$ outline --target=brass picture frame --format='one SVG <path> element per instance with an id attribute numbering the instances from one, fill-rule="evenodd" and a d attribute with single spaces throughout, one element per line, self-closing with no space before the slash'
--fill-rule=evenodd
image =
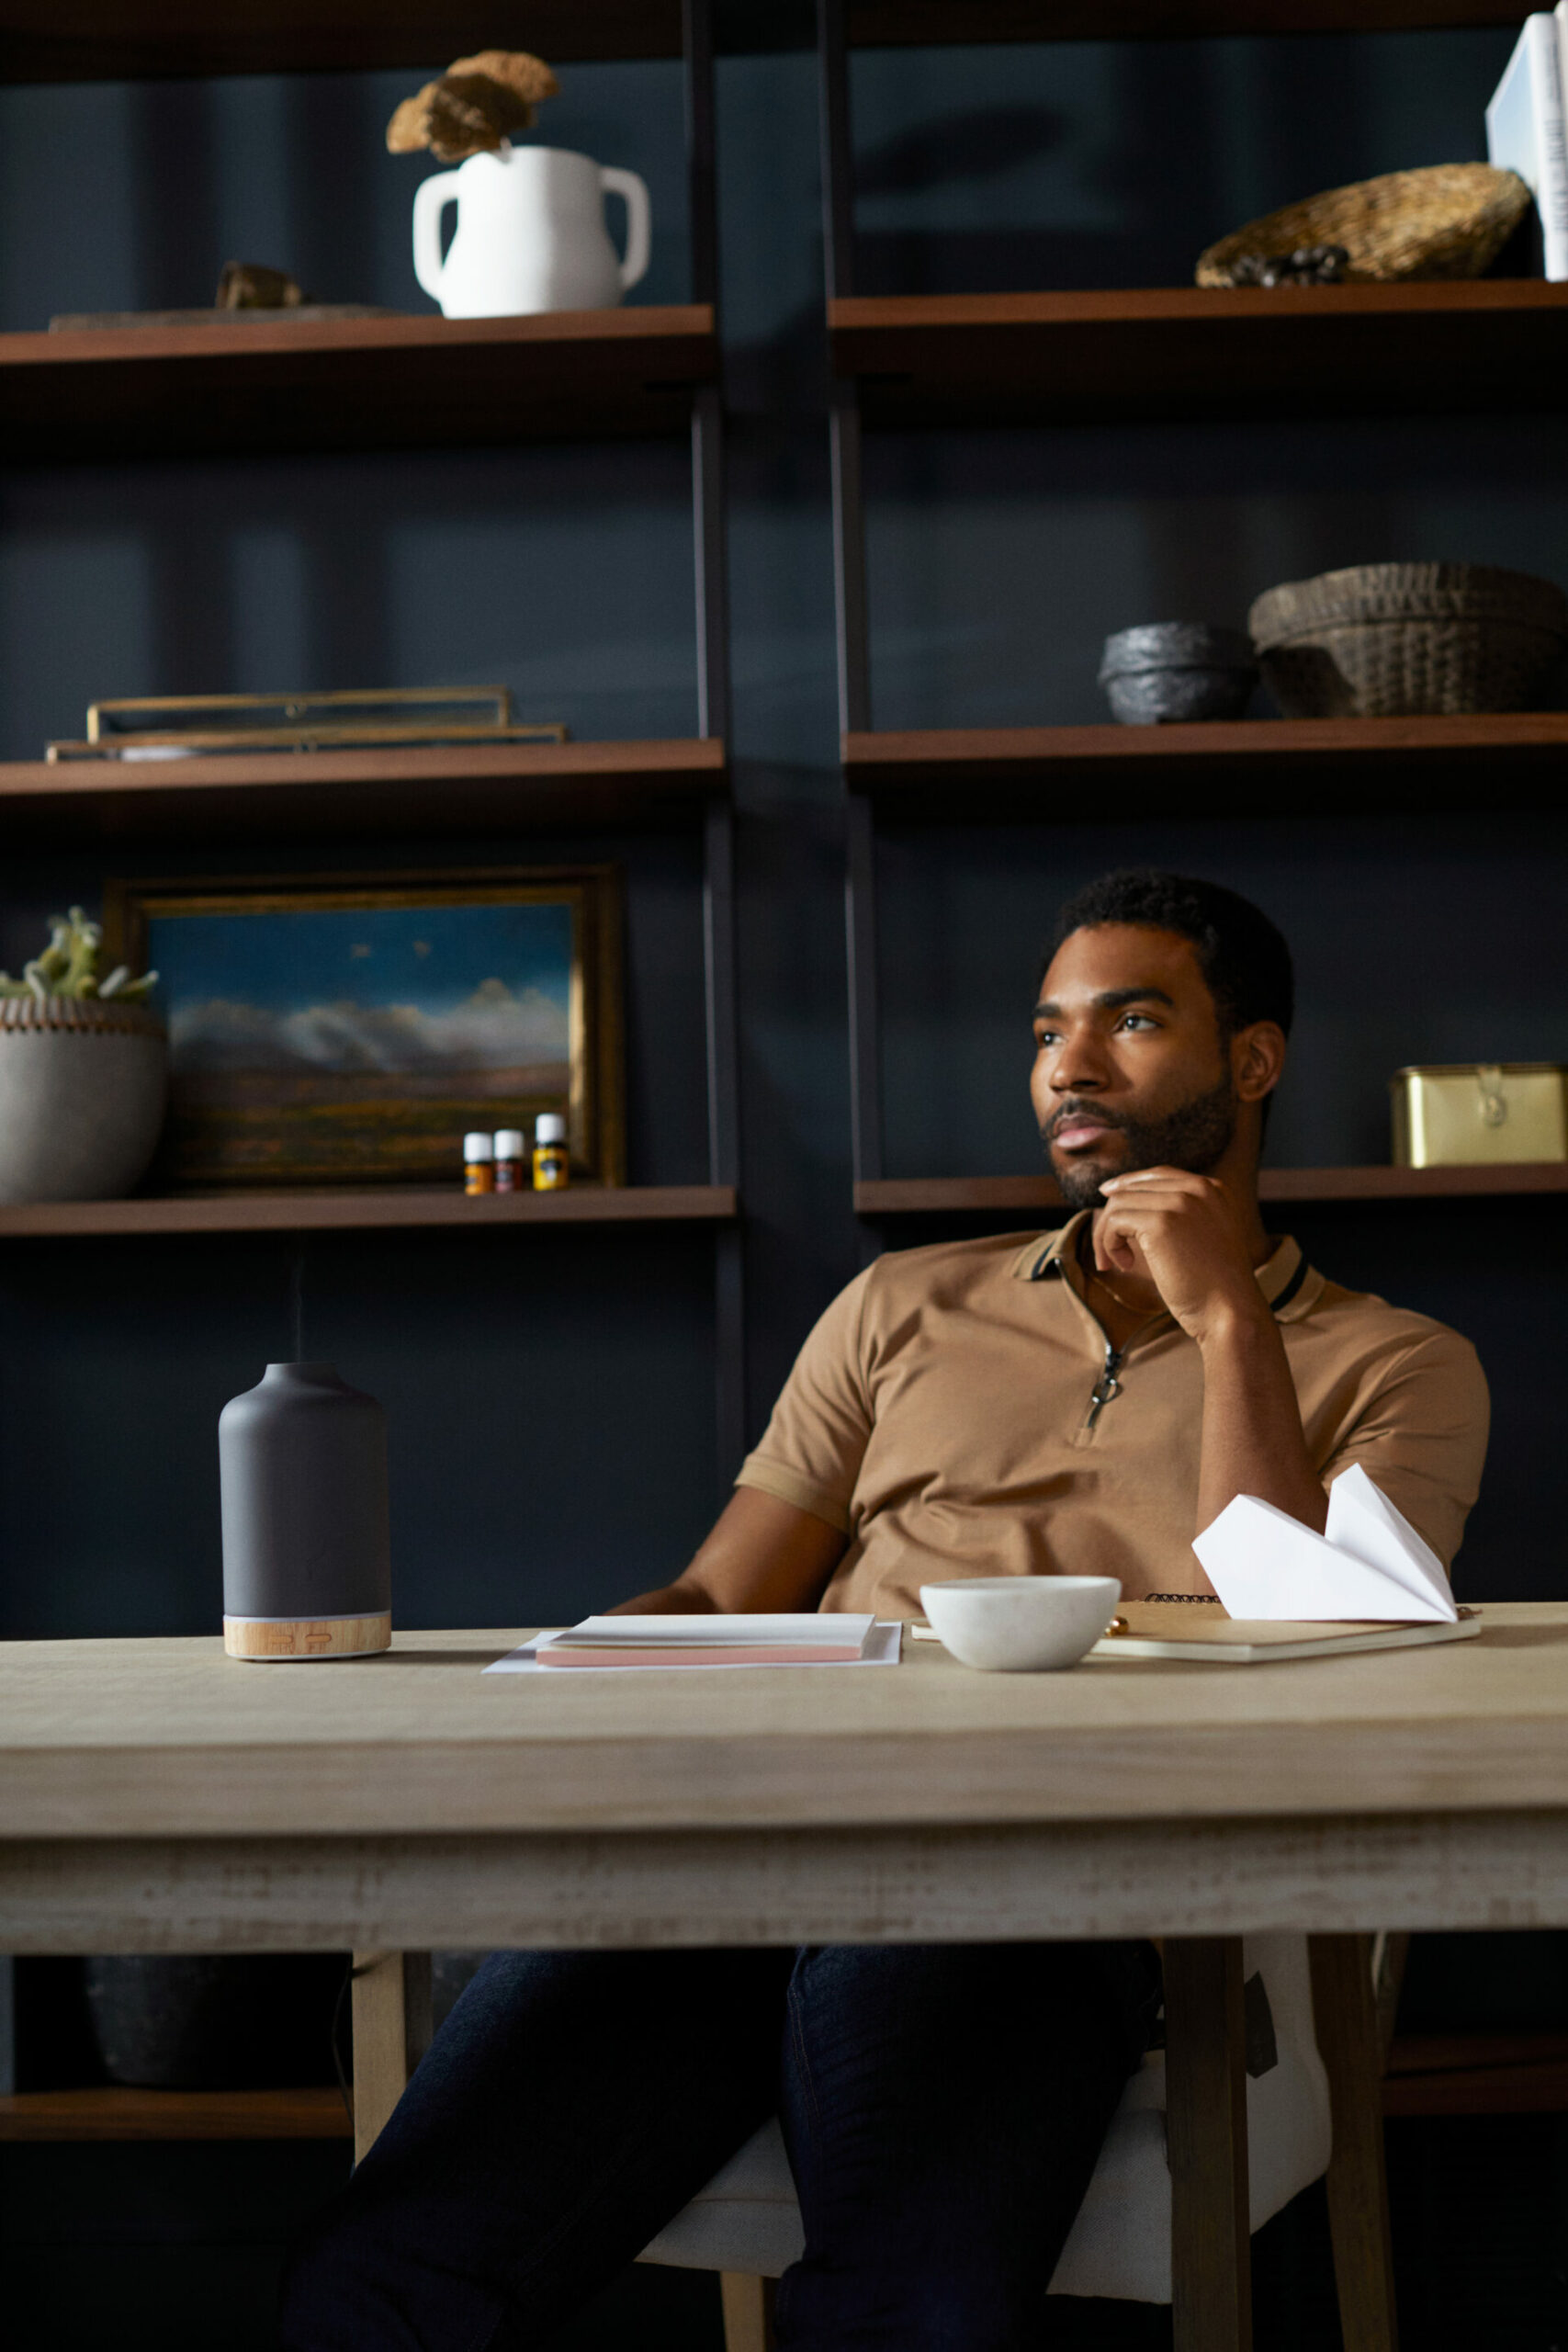
<path id="1" fill-rule="evenodd" d="M 463 1135 L 472 1128 L 528 1127 L 541 1110 L 566 1114 L 574 1181 L 617 1186 L 626 1181 L 621 962 L 622 888 L 617 867 L 577 865 L 560 867 L 164 880 L 114 879 L 106 884 L 104 919 L 109 958 L 162 974 L 155 996 L 170 1031 L 170 1114 L 151 1184 L 171 1190 L 461 1182 Z"/>

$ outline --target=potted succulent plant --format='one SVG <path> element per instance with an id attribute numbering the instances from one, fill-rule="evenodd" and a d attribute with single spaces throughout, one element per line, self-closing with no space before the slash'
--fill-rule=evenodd
<path id="1" fill-rule="evenodd" d="M 158 977 L 153 972 L 134 979 L 123 965 L 100 978 L 101 928 L 75 906 L 65 917 L 51 917 L 51 944 L 15 978 L 0 971 L 0 1204 L 118 1197 L 134 1186 L 151 1159 L 163 1121 L 167 1090 L 167 1041 L 163 1023 L 143 1001 Z"/>

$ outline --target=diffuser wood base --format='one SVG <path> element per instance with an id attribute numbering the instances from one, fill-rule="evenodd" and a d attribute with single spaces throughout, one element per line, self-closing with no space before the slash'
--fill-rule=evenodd
<path id="1" fill-rule="evenodd" d="M 229 1656 L 252 1661 L 291 1660 L 368 1656 L 389 1648 L 391 1635 L 390 1611 L 372 1615 L 295 1620 L 250 1619 L 224 1616 L 224 1649 Z"/>

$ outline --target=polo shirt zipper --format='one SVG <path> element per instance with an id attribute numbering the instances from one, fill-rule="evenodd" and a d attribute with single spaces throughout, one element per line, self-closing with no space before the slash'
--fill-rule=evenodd
<path id="1" fill-rule="evenodd" d="M 1125 1351 L 1115 1348 L 1107 1339 L 1103 1366 L 1091 1395 L 1088 1415 L 1084 1426 L 1086 1430 L 1093 1430 L 1101 1408 L 1122 1392 L 1119 1376 Z"/>

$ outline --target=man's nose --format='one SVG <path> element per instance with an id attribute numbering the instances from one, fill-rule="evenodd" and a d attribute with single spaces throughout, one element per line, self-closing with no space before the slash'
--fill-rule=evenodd
<path id="1" fill-rule="evenodd" d="M 1103 1087 L 1108 1081 L 1109 1073 L 1097 1040 L 1090 1035 L 1066 1038 L 1056 1056 L 1050 1076 L 1051 1090 L 1059 1094 L 1089 1092 Z"/>

